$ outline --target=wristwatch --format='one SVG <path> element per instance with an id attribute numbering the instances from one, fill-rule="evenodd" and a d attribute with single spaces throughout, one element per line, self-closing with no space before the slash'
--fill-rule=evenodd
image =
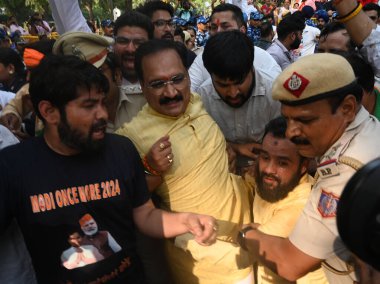
<path id="1" fill-rule="evenodd" d="M 251 230 L 255 230 L 255 228 L 254 228 L 250 226 L 244 228 L 238 232 L 237 241 L 241 248 L 244 248 L 242 249 L 247 250 L 246 243 L 245 244 L 246 237 L 246 233 Z"/>

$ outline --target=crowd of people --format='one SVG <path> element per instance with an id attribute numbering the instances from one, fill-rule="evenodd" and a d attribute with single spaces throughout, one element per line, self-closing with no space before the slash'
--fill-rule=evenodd
<path id="1" fill-rule="evenodd" d="M 250 0 L 212 1 L 210 15 L 202 14 L 191 0 L 180 0 L 172 4 L 162 1 L 148 1 L 114 19 L 103 19 L 97 32 L 82 15 L 78 0 L 48 0 L 58 37 L 50 37 L 52 30 L 40 13 L 33 13 L 26 29 L 18 25 L 16 17 L 12 15 L 0 31 L 8 43 L 0 46 L 0 225 L 0 283 L 129 283 L 154 284 L 353 283 L 380 284 L 380 227 L 379 212 L 380 192 L 376 189 L 380 168 L 380 153 L 377 146 L 380 135 L 380 7 L 378 2 L 350 0 L 315 1 L 311 0 L 277 2 L 266 0 L 261 3 Z M 28 35 L 38 36 L 38 41 L 18 43 L 17 38 Z"/>

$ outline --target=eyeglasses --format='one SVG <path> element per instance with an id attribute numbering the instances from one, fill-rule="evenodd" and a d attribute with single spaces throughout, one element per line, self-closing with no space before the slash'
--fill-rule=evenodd
<path id="1" fill-rule="evenodd" d="M 155 26 L 155 27 L 159 28 L 163 28 L 167 25 L 169 28 L 173 28 L 174 27 L 174 23 L 172 19 L 168 20 L 161 20 L 163 19 L 152 22 Z"/>
<path id="2" fill-rule="evenodd" d="M 140 38 L 130 39 L 126 37 L 120 36 L 118 36 L 113 39 L 115 39 L 115 43 L 124 46 L 128 46 L 131 42 L 135 48 L 136 48 L 142 44 L 143 43 L 147 41 L 147 39 Z"/>
<path id="3" fill-rule="evenodd" d="M 159 80 L 151 82 L 147 84 L 147 88 L 158 90 L 159 90 L 165 87 L 166 85 L 171 84 L 175 87 L 173 88 L 179 89 L 183 88 L 185 85 L 186 79 L 187 79 L 186 75 L 182 74 L 179 74 L 172 77 L 168 80 Z"/>

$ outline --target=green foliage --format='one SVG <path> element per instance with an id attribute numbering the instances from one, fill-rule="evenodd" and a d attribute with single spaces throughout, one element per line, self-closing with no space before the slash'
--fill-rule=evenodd
<path id="1" fill-rule="evenodd" d="M 32 13 L 36 11 L 40 12 L 44 14 L 47 20 L 51 20 L 51 13 L 49 7 L 48 0 L 0 0 L 0 7 L 4 8 L 4 15 L 8 16 L 15 15 L 20 23 L 27 21 L 29 17 Z"/>

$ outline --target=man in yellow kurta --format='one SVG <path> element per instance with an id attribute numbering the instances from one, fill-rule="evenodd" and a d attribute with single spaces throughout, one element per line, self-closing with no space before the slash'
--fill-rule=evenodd
<path id="1" fill-rule="evenodd" d="M 248 190 L 242 179 L 228 172 L 228 160 L 224 136 L 216 124 L 205 110 L 199 96 L 190 93 L 190 82 L 181 51 L 176 44 L 170 41 L 160 41 L 154 40 L 141 45 L 136 53 L 135 64 L 144 95 L 148 103 L 130 123 L 124 125 L 117 133 L 127 136 L 133 141 L 141 156 L 148 175 L 147 180 L 149 185 L 161 198 L 161 207 L 173 211 L 180 212 L 185 211 L 200 212 L 214 216 L 218 220 L 217 242 L 208 248 L 196 244 L 190 235 L 185 235 L 167 242 L 167 253 L 175 283 L 253 283 L 252 271 L 247 253 L 234 242 L 240 225 L 250 220 Z"/>
<path id="2" fill-rule="evenodd" d="M 259 156 L 255 169 L 256 170 L 255 177 L 256 181 L 254 202 L 253 206 L 254 222 L 261 225 L 257 229 L 269 235 L 283 237 L 288 237 L 293 228 L 305 205 L 311 192 L 311 188 L 313 180 L 307 173 L 307 165 L 308 161 L 297 153 L 296 146 L 289 139 L 285 138 L 286 124 L 285 118 L 280 117 L 273 120 L 267 125 L 262 145 L 262 150 Z M 257 276 L 258 284 L 284 284 L 293 283 L 282 278 L 273 272 L 268 268 L 259 263 Z M 297 284 L 310 284 L 308 283 L 321 284 L 328 283 L 321 268 L 317 270 L 309 273 L 303 277 L 297 280 Z"/>

